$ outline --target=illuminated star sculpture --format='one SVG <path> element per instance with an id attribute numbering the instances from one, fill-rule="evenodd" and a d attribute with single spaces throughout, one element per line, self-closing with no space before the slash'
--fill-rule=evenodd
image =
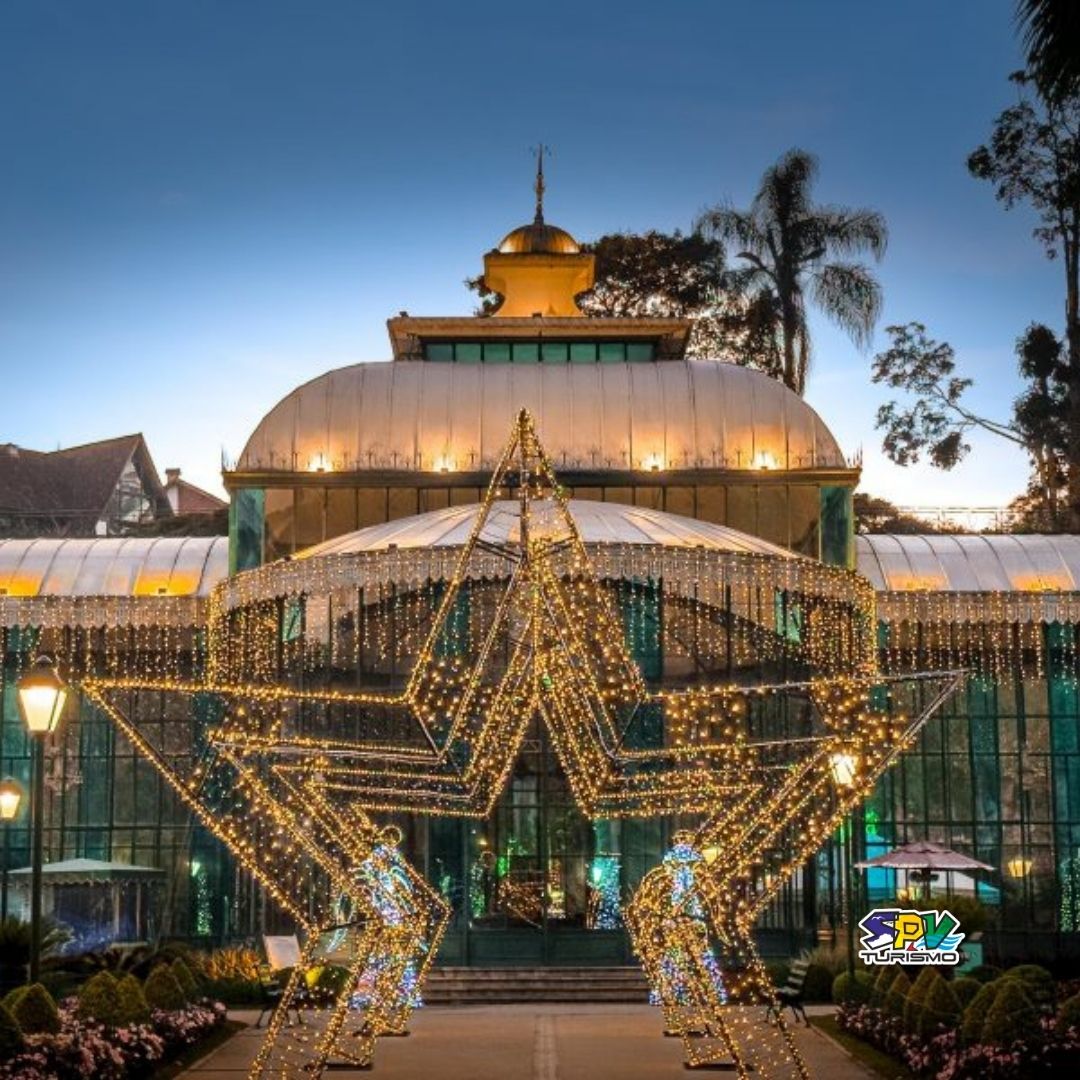
<path id="1" fill-rule="evenodd" d="M 763 1076 L 806 1075 L 781 1018 L 771 1027 L 762 1014 L 776 1000 L 749 935 L 755 916 L 906 744 L 934 705 L 911 723 L 868 706 L 877 675 L 873 592 L 858 576 L 794 557 L 735 555 L 730 586 L 744 599 L 720 609 L 697 599 L 697 586 L 669 596 L 671 607 L 696 612 L 716 651 L 753 648 L 779 672 L 791 666 L 799 677 L 743 684 L 704 663 L 686 688 L 652 689 L 630 653 L 611 578 L 596 570 L 529 413 L 521 411 L 465 543 L 439 589 L 438 602 L 400 693 L 294 686 L 278 657 L 286 627 L 284 600 L 261 586 L 304 571 L 302 558 L 237 576 L 219 585 L 212 599 L 205 681 L 138 680 L 88 681 L 84 687 L 304 933 L 303 957 L 284 992 L 251 1076 L 319 1075 L 331 1061 L 367 1064 L 377 1035 L 401 1030 L 447 919 L 447 906 L 401 858 L 368 815 L 379 811 L 486 817 L 504 787 L 533 716 L 541 718 L 581 811 L 593 818 L 690 813 L 706 817 L 679 857 L 645 878 L 627 913 L 627 926 L 672 1027 L 687 1036 L 689 1064 L 725 1063 Z M 209 700 L 220 713 L 207 728 L 207 752 L 198 771 L 184 778 L 134 720 L 131 697 L 152 692 L 184 697 L 193 711 Z M 349 972 L 327 1015 L 304 1029 L 286 1029 L 287 1009 L 304 996 L 306 973 L 332 953 Z M 778 738 L 770 734 L 770 716 L 798 712 Z M 354 589 L 357 567 L 342 566 L 333 586 Z M 652 742 L 634 737 L 649 723 L 661 736 Z M 313 669 L 327 662 L 315 647 Z"/>

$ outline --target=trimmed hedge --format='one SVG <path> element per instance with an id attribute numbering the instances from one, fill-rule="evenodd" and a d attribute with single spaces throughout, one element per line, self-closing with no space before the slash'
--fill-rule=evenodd
<path id="1" fill-rule="evenodd" d="M 121 1023 L 119 994 L 117 980 L 109 972 L 100 972 L 84 984 L 78 995 L 77 1013 L 81 1019 L 97 1021 L 109 1027 L 116 1027 Z"/>
<path id="2" fill-rule="evenodd" d="M 168 965 L 160 965 L 153 970 L 147 978 L 143 988 L 146 1000 L 150 1008 L 171 1011 L 182 1009 L 186 1003 L 184 992 Z"/>
<path id="3" fill-rule="evenodd" d="M 0 1002 L 0 1060 L 5 1060 L 15 1055 L 22 1049 L 24 1041 L 22 1032 L 10 1011 L 4 1004 Z"/>
<path id="4" fill-rule="evenodd" d="M 911 988 L 911 983 L 906 974 L 902 970 L 895 975 L 891 983 L 884 1002 L 884 1011 L 897 1018 L 903 1018 L 907 996 Z"/>
<path id="5" fill-rule="evenodd" d="M 982 1033 L 986 1018 L 997 997 L 1001 985 L 997 980 L 984 985 L 964 1010 L 961 1026 L 961 1037 L 964 1044 L 973 1045 L 979 1043 L 982 1037 Z"/>
<path id="6" fill-rule="evenodd" d="M 184 994 L 186 1001 L 190 1002 L 195 1000 L 200 996 L 198 985 L 190 969 L 183 959 L 177 957 L 171 964 L 169 968 Z"/>
<path id="7" fill-rule="evenodd" d="M 56 1003 L 46 989 L 39 982 L 27 987 L 10 1011 L 13 1017 L 24 1035 L 33 1034 L 54 1034 L 60 1031 L 60 1021 Z"/>
<path id="8" fill-rule="evenodd" d="M 7 993 L 2 1000 L 1 1004 L 10 1011 L 13 1010 L 18 1001 L 27 991 L 30 988 L 25 984 L 14 988 Z"/>
<path id="9" fill-rule="evenodd" d="M 1001 1046 L 1009 1046 L 1015 1041 L 1031 1034 L 1038 1024 L 1038 1011 L 1026 993 L 1023 980 L 1018 978 L 1001 978 L 1000 988 L 988 1013 L 983 1027 L 981 1042 Z"/>
<path id="10" fill-rule="evenodd" d="M 869 1004 L 874 987 L 874 982 L 869 973 L 862 971 L 856 971 L 853 976 L 846 972 L 837 975 L 833 982 L 832 989 L 832 1001 L 837 1004 Z"/>
<path id="11" fill-rule="evenodd" d="M 1080 1031 L 1080 992 L 1067 999 L 1061 1005 L 1056 1016 L 1056 1028 L 1063 1033 L 1071 1027 Z"/>
<path id="12" fill-rule="evenodd" d="M 1052 1009 L 1056 996 L 1055 981 L 1049 971 L 1040 965 L 1029 964 L 1018 966 L 1005 971 L 1003 978 L 1020 980 L 1029 999 L 1037 1008 L 1047 1011 Z"/>
<path id="13" fill-rule="evenodd" d="M 951 985 L 952 989 L 958 1000 L 962 1010 L 966 1008 L 982 988 L 982 984 L 974 978 L 963 976 L 954 980 Z"/>
<path id="14" fill-rule="evenodd" d="M 142 985 L 134 975 L 128 974 L 118 983 L 119 1012 L 120 1016 L 119 1024 L 123 1025 L 147 1023 L 150 1019 L 150 1009 L 145 996 Z"/>
<path id="15" fill-rule="evenodd" d="M 920 1013 L 917 1034 L 927 1040 L 938 1034 L 943 1029 L 955 1029 L 962 1013 L 961 1003 L 951 984 L 939 975 L 932 983 L 924 999 Z"/>
<path id="16" fill-rule="evenodd" d="M 882 965 L 874 981 L 870 1002 L 874 1007 L 882 1008 L 891 983 L 895 977 L 895 971 L 891 966 Z"/>
<path id="17" fill-rule="evenodd" d="M 922 1012 L 923 1007 L 932 987 L 934 980 L 941 978 L 934 968 L 927 967 L 920 972 L 907 995 L 903 1011 L 903 1019 L 906 1030 L 912 1034 L 917 1034 L 920 1029 Z"/>

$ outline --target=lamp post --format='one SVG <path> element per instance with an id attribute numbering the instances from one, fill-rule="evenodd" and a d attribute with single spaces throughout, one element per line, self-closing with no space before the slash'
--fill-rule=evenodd
<path id="1" fill-rule="evenodd" d="M 6 921 L 8 914 L 8 893 L 9 847 L 11 824 L 17 816 L 22 802 L 23 790 L 20 784 L 13 779 L 7 778 L 0 782 L 0 822 L 3 828 L 2 863 L 2 886 L 0 886 L 0 923 Z"/>
<path id="2" fill-rule="evenodd" d="M 59 675 L 51 658 L 41 655 L 17 682 L 17 694 L 20 711 L 33 744 L 33 762 L 31 786 L 32 818 L 31 941 L 29 981 L 36 983 L 40 973 L 42 920 L 42 876 L 44 821 L 44 759 L 45 739 L 58 728 L 68 694 L 68 688 Z"/>
<path id="3" fill-rule="evenodd" d="M 850 812 L 845 816 L 844 831 L 844 895 L 846 906 L 845 924 L 847 947 L 847 969 L 850 980 L 854 980 L 855 967 L 854 944 L 854 922 L 855 908 L 852 885 L 853 877 L 853 816 Z M 849 751 L 842 749 L 830 755 L 829 765 L 833 780 L 837 788 L 844 792 L 848 791 L 855 785 L 859 766 L 859 756 Z"/>

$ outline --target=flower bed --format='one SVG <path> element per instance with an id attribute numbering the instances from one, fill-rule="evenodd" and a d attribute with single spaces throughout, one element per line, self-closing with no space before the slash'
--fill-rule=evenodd
<path id="1" fill-rule="evenodd" d="M 927 1038 L 910 1033 L 901 1018 L 873 1005 L 840 1005 L 836 1019 L 841 1030 L 866 1042 L 898 1060 L 917 1076 L 945 1080 L 1027 1080 L 1031 1078 L 1076 1075 L 1080 1065 L 1080 1029 L 1071 1026 L 1062 1031 L 1050 1016 L 1041 1017 L 1032 1025 L 1028 1036 L 1003 1045 L 979 1043 L 965 1044 L 958 1029 L 946 1030 Z"/>
<path id="2" fill-rule="evenodd" d="M 111 1080 L 152 1075 L 158 1065 L 200 1041 L 225 1022 L 226 1010 L 220 1002 L 189 1004 L 177 1010 L 153 1010 L 149 1022 L 110 1028 L 97 1022 L 80 1019 L 74 999 L 68 999 L 59 1007 L 60 1029 L 58 1033 L 26 1035 L 24 1049 L 0 1065 L 0 1080 L 80 1080 L 91 1075 L 97 1080 Z"/>

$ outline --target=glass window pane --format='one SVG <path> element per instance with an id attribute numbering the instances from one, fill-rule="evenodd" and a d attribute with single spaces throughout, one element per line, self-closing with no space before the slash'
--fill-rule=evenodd
<path id="1" fill-rule="evenodd" d="M 449 493 L 447 488 L 437 488 L 433 489 L 420 489 L 420 513 L 447 508 L 449 504 Z"/>
<path id="2" fill-rule="evenodd" d="M 694 489 L 689 487 L 675 486 L 666 489 L 665 494 L 665 512 L 691 517 L 695 517 Z"/>
<path id="3" fill-rule="evenodd" d="M 357 529 L 356 490 L 348 488 L 329 488 L 327 492 L 326 535 L 328 539 L 346 534 Z"/>
<path id="4" fill-rule="evenodd" d="M 539 345 L 536 343 L 514 343 L 512 350 L 513 363 L 534 363 L 539 362 Z"/>
<path id="5" fill-rule="evenodd" d="M 385 522 L 387 518 L 387 493 L 385 489 L 360 489 L 357 493 L 358 501 L 357 526 L 362 527 Z"/>
<path id="6" fill-rule="evenodd" d="M 450 343 L 426 343 L 425 350 L 426 359 L 431 362 L 452 362 L 453 358 L 453 345 Z"/>
<path id="7" fill-rule="evenodd" d="M 654 347 L 653 343 L 629 343 L 626 347 L 626 358 L 628 362 L 647 362 L 654 360 Z"/>
<path id="8" fill-rule="evenodd" d="M 566 343 L 554 342 L 547 342 L 542 344 L 542 358 L 544 363 L 563 363 L 567 362 L 567 347 Z"/>
<path id="9" fill-rule="evenodd" d="M 724 486 L 698 486 L 696 493 L 696 517 L 704 521 L 716 524 L 725 524 L 727 520 L 727 510 Z"/>
<path id="10" fill-rule="evenodd" d="M 455 358 L 457 363 L 477 363 L 481 362 L 482 356 L 482 347 L 480 343 L 459 343 L 455 345 Z"/>
<path id="11" fill-rule="evenodd" d="M 570 361 L 574 363 L 596 363 L 596 344 L 591 343 L 572 343 L 570 346 Z"/>
<path id="12" fill-rule="evenodd" d="M 293 533 L 294 519 L 294 494 L 293 489 L 268 488 L 265 493 L 265 559 L 270 561 L 292 553 L 295 549 Z"/>
<path id="13" fill-rule="evenodd" d="M 730 527 L 742 532 L 757 536 L 757 491 L 754 485 L 733 484 L 728 488 L 726 524 Z"/>
<path id="14" fill-rule="evenodd" d="M 320 487 L 304 487 L 296 489 L 295 541 L 298 550 L 320 543 L 324 539 L 325 489 Z"/>
<path id="15" fill-rule="evenodd" d="M 387 520 L 393 521 L 404 517 L 416 515 L 418 494 L 415 488 L 391 488 L 389 491 Z"/>
<path id="16" fill-rule="evenodd" d="M 603 363 L 616 362 L 624 362 L 626 358 L 626 346 L 622 343 L 608 343 L 606 342 L 599 345 L 599 361 Z"/>
<path id="17" fill-rule="evenodd" d="M 510 345 L 507 343 L 486 343 L 484 346 L 483 357 L 485 363 L 508 363 L 510 360 Z"/>

